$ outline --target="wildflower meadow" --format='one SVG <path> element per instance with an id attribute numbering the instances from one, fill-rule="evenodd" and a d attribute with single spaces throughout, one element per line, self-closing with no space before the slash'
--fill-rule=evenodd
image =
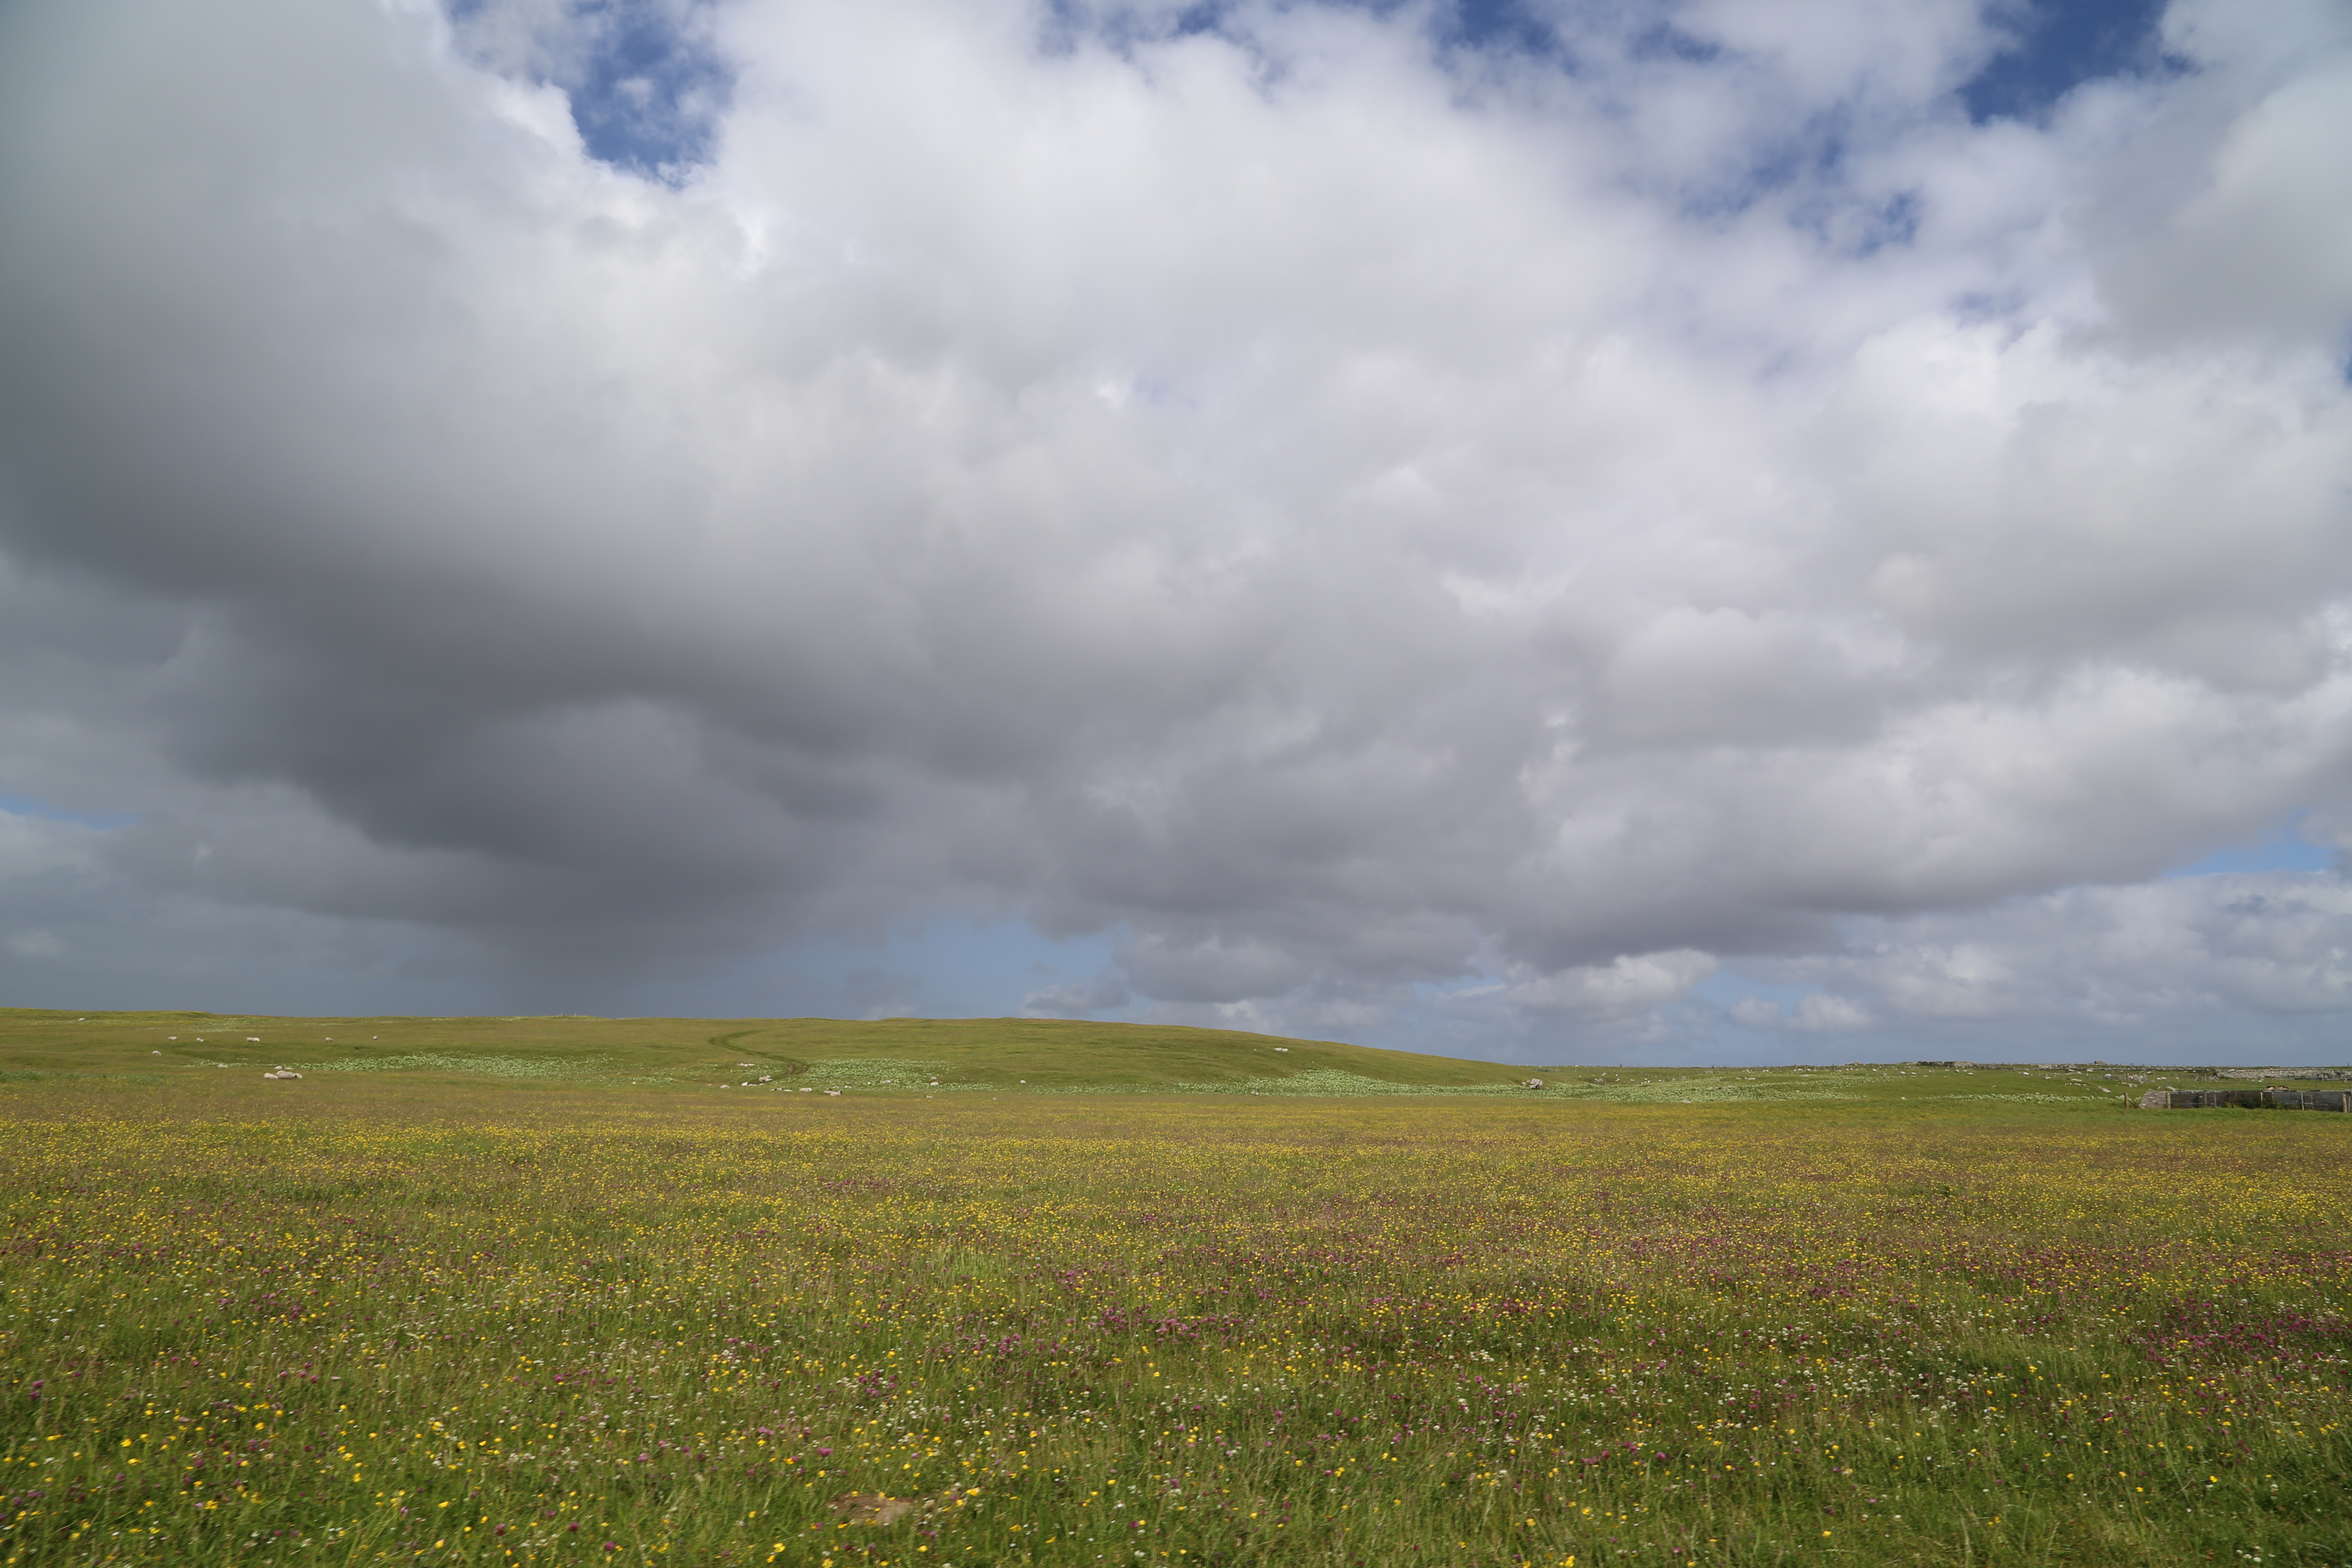
<path id="1" fill-rule="evenodd" d="M 2352 1563 L 2346 1353 L 2352 1349 L 2352 1117 L 2255 1111 L 2135 1112 L 2119 1093 L 1983 1095 L 1983 1077 L 1812 1075 L 1810 1098 L 1536 1099 L 875 1091 L 752 1094 L 708 1087 L 315 1073 L 283 1087 L 245 1072 L 148 1082 L 23 1074 L 1 1086 L 0 1563 L 1153 1564 Z"/>

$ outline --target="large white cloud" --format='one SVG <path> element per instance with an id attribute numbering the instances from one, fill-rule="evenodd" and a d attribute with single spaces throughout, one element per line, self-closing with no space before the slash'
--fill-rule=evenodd
<path id="1" fill-rule="evenodd" d="M 1244 5 L 1199 31 L 1180 12 L 908 0 L 670 10 L 732 75 L 697 100 L 708 161 L 646 178 L 590 157 L 564 94 L 595 22 L 552 3 L 472 7 L 457 28 L 424 5 L 77 0 L 0 13 L 0 542 L 13 563 L 6 766 L 63 849 L 0 882 L 26 936 L 0 964 L 35 986 L 68 942 L 38 910 L 74 875 L 86 944 L 110 928 L 148 973 L 186 950 L 152 915 L 159 899 L 318 932 L 310 997 L 341 965 L 420 995 L 466 974 L 551 1005 L 719 968 L 814 934 L 954 913 L 1113 941 L 1112 973 L 1040 992 L 1040 1007 L 1136 1009 L 1538 1052 L 1581 1029 L 1671 1036 L 1719 962 L 1819 967 L 1829 993 L 1733 1020 L 1822 1036 L 1942 1026 L 1972 921 L 1996 946 L 2022 908 L 2095 945 L 2123 904 L 2192 942 L 2213 928 L 2153 874 L 2305 810 L 2345 807 L 2352 737 L 2352 41 L 2323 7 L 2176 5 L 2164 36 L 2183 70 L 2085 84 L 2037 123 L 1969 121 L 1958 90 L 2000 40 L 1970 5 L 1564 8 L 1543 55 L 1444 43 L 1433 12 Z M 2270 926 L 2266 979 L 2215 958 L 2203 996 L 2251 1016 L 2337 993 L 2306 913 Z M 1979 987 L 1976 1017 L 2093 1027 L 2128 981 Z M 1892 958 L 1855 922 L 1946 921 Z"/>

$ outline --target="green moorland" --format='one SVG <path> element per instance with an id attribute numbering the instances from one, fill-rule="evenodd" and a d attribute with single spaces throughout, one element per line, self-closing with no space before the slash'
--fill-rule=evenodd
<path id="1" fill-rule="evenodd" d="M 940 1020 L 490 1018 L 297 1018 L 181 1013 L 79 1014 L 0 1008 L 0 1074 L 18 1081 L 41 1073 L 184 1076 L 190 1069 L 293 1068 L 306 1075 L 358 1073 L 710 1087 L 767 1077 L 800 1087 L 927 1087 L 933 1078 L 950 1089 L 1055 1089 L 1100 1092 L 1177 1088 L 1234 1089 L 1307 1072 L 1346 1075 L 1375 1086 L 1503 1089 L 1530 1071 L 1487 1063 L 1227 1031 L 1028 1019 Z"/>
<path id="2" fill-rule="evenodd" d="M 2123 1068 L 1524 1069 L 1244 1035 L 1055 1023 L 272 1018 L 0 1012 L 0 1563 L 1309 1564 L 2352 1563 L 2347 1351 L 2352 1351 L 2352 1116 L 2265 1110 L 2136 1111 L 2138 1090 L 2197 1076 Z"/>

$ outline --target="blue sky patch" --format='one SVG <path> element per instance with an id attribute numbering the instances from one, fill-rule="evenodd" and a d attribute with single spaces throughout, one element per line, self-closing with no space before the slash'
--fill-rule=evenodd
<path id="1" fill-rule="evenodd" d="M 113 830 L 132 826 L 141 820 L 137 815 L 89 814 L 58 806 L 34 797 L 0 794 L 0 810 L 15 816 L 70 823 L 103 830 Z"/>
<path id="2" fill-rule="evenodd" d="M 494 57 L 492 66 L 558 85 L 569 94 L 573 120 L 588 153 L 600 161 L 642 176 L 672 183 L 711 155 L 719 118 L 731 94 L 735 74 L 716 47 L 710 30 L 711 0 L 568 0 L 558 29 L 536 34 L 538 58 L 528 63 Z M 450 18 L 463 35 L 471 24 L 489 21 L 488 0 L 448 0 Z"/>
<path id="3" fill-rule="evenodd" d="M 1979 123 L 2000 118 L 2032 120 L 2045 112 L 2076 87 L 2099 78 L 2165 68 L 2157 29 L 2163 9 L 2162 0 L 2037 0 L 2027 4 L 1995 8 L 1995 17 L 2008 22 L 2014 42 L 1997 55 L 1960 90 L 1972 119 Z"/>
<path id="4" fill-rule="evenodd" d="M 1452 46 L 1541 57 L 1554 53 L 1559 44 L 1554 31 L 1536 12 L 1517 0 L 1460 0 L 1438 25 L 1440 41 Z"/>
<path id="5" fill-rule="evenodd" d="M 2234 873 L 2309 872 L 2328 870 L 2336 863 L 2336 852 L 2332 848 L 2305 841 L 2296 830 L 2301 819 L 2300 814 L 2294 819 L 2279 826 L 2259 840 L 2221 848 L 2197 860 L 2163 873 L 2168 878 Z"/>
<path id="6" fill-rule="evenodd" d="M 803 942 L 744 963 L 723 976 L 640 985 L 630 992 L 629 1005 L 703 1014 L 849 1016 L 991 1017 L 1020 1016 L 1028 994 L 1075 985 L 1083 987 L 1111 968 L 1118 932 L 1055 941 L 1021 921 L 940 918 L 863 940 L 851 937 Z"/>
<path id="7" fill-rule="evenodd" d="M 1723 965 L 1693 988 L 1693 994 L 1726 1008 L 1744 999 L 1754 998 L 1791 1007 L 1807 995 L 1821 994 L 1824 988 L 1811 982 L 1778 985 L 1757 981 L 1734 967 Z"/>
<path id="8" fill-rule="evenodd" d="M 605 0 L 583 8 L 597 17 L 596 41 L 581 79 L 569 86 L 575 122 L 592 156 L 635 173 L 656 177 L 709 160 L 717 117 L 732 86 L 731 74 L 704 36 L 686 26 L 670 8 L 641 0 Z"/>

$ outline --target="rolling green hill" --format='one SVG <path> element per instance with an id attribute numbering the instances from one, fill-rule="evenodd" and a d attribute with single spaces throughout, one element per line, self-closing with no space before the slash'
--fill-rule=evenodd
<path id="1" fill-rule="evenodd" d="M 1920 1063 L 1723 1068 L 1528 1067 L 1207 1028 L 1038 1019 L 890 1020 L 538 1017 L 290 1017 L 181 1012 L 87 1013 L 0 1008 L 0 1083 L 72 1079 L 130 1084 L 248 1085 L 254 1093 L 277 1089 L 253 1080 L 278 1065 L 297 1069 L 311 1089 L 384 1080 L 526 1089 L 535 1084 L 658 1092 L 737 1089 L 894 1094 L 1202 1092 L 1292 1096 L 1460 1095 L 1682 1106 L 1771 1100 L 1962 1110 L 1979 1104 L 2126 1110 L 2147 1087 L 2184 1087 L 2214 1079 L 2213 1068 Z M 1530 1075 L 1544 1079 L 1540 1092 L 1518 1087 Z"/>
<path id="2" fill-rule="evenodd" d="M 1134 1089 L 1269 1086 L 1303 1079 L 1300 1088 L 1340 1075 L 1375 1086 L 1451 1089 L 1507 1088 L 1528 1069 L 1477 1061 L 1203 1028 L 1034 1019 L 890 1020 L 535 1017 L 291 1017 L 181 1013 L 89 1013 L 0 1009 L 0 1073 L 182 1077 L 225 1068 L 254 1073 L 284 1064 L 308 1075 L 376 1072 L 709 1086 L 769 1078 L 773 1083 L 878 1089 Z"/>

